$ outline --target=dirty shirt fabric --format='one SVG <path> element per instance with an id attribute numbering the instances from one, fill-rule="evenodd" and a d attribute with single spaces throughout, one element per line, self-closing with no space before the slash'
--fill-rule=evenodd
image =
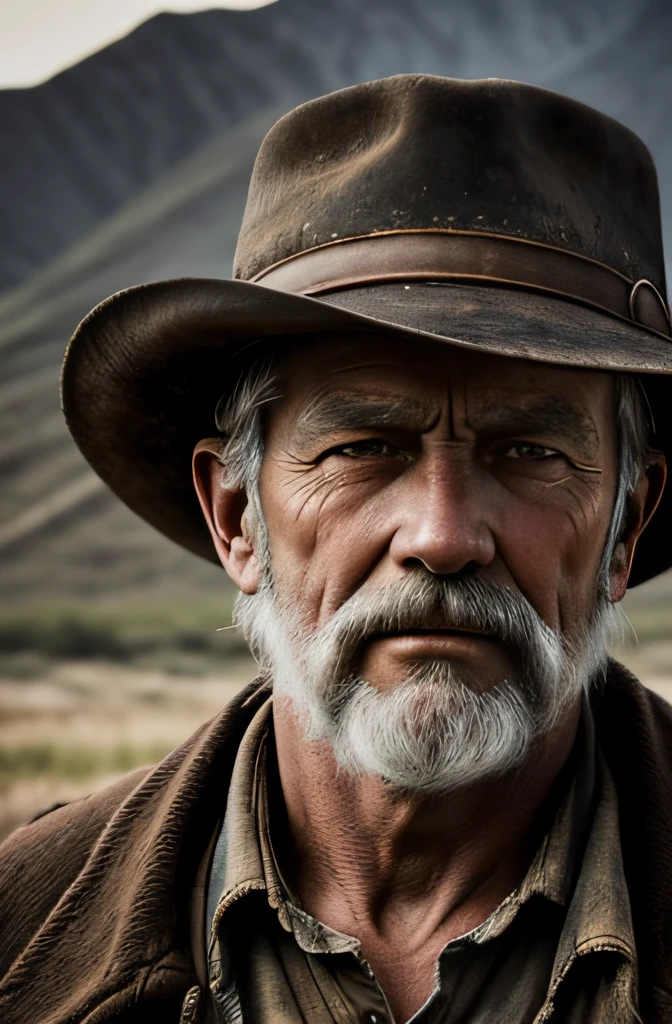
<path id="1" fill-rule="evenodd" d="M 203 1024 L 208 983 L 195 961 L 191 924 L 200 864 L 221 820 L 239 752 L 254 717 L 269 697 L 269 684 L 255 681 L 159 764 L 134 771 L 102 791 L 53 810 L 15 831 L 0 847 L 0 1022 L 7 1024 Z M 636 941 L 639 1013 L 644 1024 L 672 1024 L 672 706 L 640 684 L 623 666 L 611 661 L 606 677 L 593 687 L 590 698 L 596 741 L 615 785 L 620 825 L 620 845 Z M 276 931 L 256 932 L 259 942 L 271 943 L 270 935 L 291 938 L 284 953 L 304 975 L 338 954 L 307 955 L 281 925 L 264 889 L 233 902 L 222 916 L 223 927 L 231 930 L 225 948 L 249 965 L 247 936 L 256 919 L 250 902 L 253 896 L 277 924 Z M 599 954 L 576 955 L 559 943 L 553 970 L 571 962 L 558 987 L 553 1024 L 573 1024 L 582 1002 L 575 995 Z M 586 934 L 581 923 L 594 921 L 612 899 L 606 867 L 580 902 L 575 942 Z M 267 1024 L 290 1024 L 297 1019 L 292 993 L 284 984 Z M 320 1022 L 325 1000 L 318 989 L 315 1015 L 306 1010 L 308 1022 Z M 627 957 L 605 952 L 603 960 L 624 963 Z M 566 922 L 578 892 L 578 882 L 572 891 Z M 219 962 L 223 981 L 232 962 Z M 599 840 L 596 815 L 589 834 Z M 615 984 L 598 971 L 599 985 Z M 580 876 L 587 855 L 584 843 Z M 264 873 L 254 875 L 266 885 Z"/>
<path id="2" fill-rule="evenodd" d="M 577 740 L 549 826 L 522 884 L 479 927 L 447 944 L 438 962 L 435 991 L 412 1019 L 419 1024 L 521 1024 L 557 1020 L 573 1024 L 631 1024 L 636 996 L 636 950 L 619 836 L 618 805 L 613 779 L 595 742 L 593 719 L 586 701 Z M 269 799 L 279 800 L 270 697 L 250 724 L 236 757 L 225 817 L 211 860 L 203 939 L 207 944 L 211 1005 L 210 1018 L 223 1023 L 280 1021 L 290 1024 L 392 1024 L 391 1012 L 357 939 L 331 929 L 302 910 L 284 882 L 273 851 Z"/>

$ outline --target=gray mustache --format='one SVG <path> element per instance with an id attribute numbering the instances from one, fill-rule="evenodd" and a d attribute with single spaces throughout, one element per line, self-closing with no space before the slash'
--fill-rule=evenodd
<path id="1" fill-rule="evenodd" d="M 474 573 L 460 577 L 440 577 L 420 569 L 410 571 L 398 582 L 383 588 L 364 585 L 343 604 L 319 632 L 313 636 L 304 649 L 307 664 L 319 664 L 322 684 L 332 700 L 341 700 L 341 685 L 358 677 L 357 668 L 363 645 L 376 634 L 443 628 L 474 630 L 488 634 L 504 643 L 518 665 L 519 686 L 531 691 L 541 683 L 541 676 L 557 666 L 566 650 L 563 638 L 548 627 L 525 597 L 521 593 Z"/>
<path id="2" fill-rule="evenodd" d="M 366 640 L 377 634 L 414 630 L 459 629 L 478 631 L 493 636 L 507 644 L 519 649 L 554 635 L 523 595 L 501 584 L 475 574 L 463 577 L 440 577 L 415 569 L 397 584 L 374 591 L 363 587 L 343 604 L 323 629 L 338 632 L 342 641 L 347 647 Z"/>

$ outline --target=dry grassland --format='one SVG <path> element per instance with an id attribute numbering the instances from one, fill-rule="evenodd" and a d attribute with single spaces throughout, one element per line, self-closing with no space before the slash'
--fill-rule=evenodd
<path id="1" fill-rule="evenodd" d="M 103 786 L 137 765 L 155 763 L 186 739 L 197 727 L 215 715 L 256 673 L 251 658 L 231 663 L 219 676 L 174 676 L 158 670 L 142 670 L 123 665 L 92 661 L 57 662 L 44 679 L 0 679 L 0 837 L 53 804 L 73 800 Z"/>

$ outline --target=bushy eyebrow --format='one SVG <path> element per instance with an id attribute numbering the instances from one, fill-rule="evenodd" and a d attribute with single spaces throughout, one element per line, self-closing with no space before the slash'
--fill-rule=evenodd
<path id="1" fill-rule="evenodd" d="M 393 395 L 373 398 L 353 394 L 331 393 L 316 398 L 301 412 L 295 425 L 294 436 L 299 443 L 309 445 L 336 431 L 354 429 L 396 428 L 416 432 L 426 432 L 437 419 L 439 410 L 434 403 L 417 401 Z"/>
<path id="2" fill-rule="evenodd" d="M 504 431 L 508 433 L 543 432 L 553 437 L 565 438 L 593 455 L 599 447 L 599 436 L 595 422 L 586 411 L 564 396 L 552 395 L 526 405 L 524 401 L 509 404 L 498 402 L 493 402 L 470 411 L 469 423 L 476 432 L 497 432 Z"/>
<path id="3" fill-rule="evenodd" d="M 415 433 L 425 433 L 435 425 L 440 415 L 439 403 L 428 398 L 424 401 L 394 394 L 373 396 L 366 394 L 333 392 L 316 396 L 299 414 L 294 429 L 294 442 L 306 447 L 320 442 L 331 434 L 342 431 L 394 428 Z M 470 403 L 468 418 L 469 427 L 477 434 L 545 434 L 550 438 L 567 439 L 589 458 L 595 456 L 599 447 L 599 436 L 595 423 L 589 413 L 565 396 L 551 395 L 531 402 L 524 399 L 509 403 L 491 399 Z"/>

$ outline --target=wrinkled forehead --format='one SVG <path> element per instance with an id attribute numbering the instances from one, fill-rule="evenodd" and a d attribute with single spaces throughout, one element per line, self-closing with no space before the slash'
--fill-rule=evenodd
<path id="1" fill-rule="evenodd" d="M 356 332 L 346 335 L 318 335 L 293 347 L 278 363 L 282 398 L 277 411 L 289 423 L 301 426 L 327 419 L 348 425 L 348 420 L 359 415 L 362 405 L 369 405 L 383 425 L 386 416 L 391 423 L 398 419 L 410 428 L 426 429 L 438 416 L 448 401 L 474 424 L 506 410 L 524 412 L 544 409 L 544 416 L 561 420 L 573 417 L 588 430 L 601 423 L 610 430 L 615 420 L 613 376 L 604 372 L 564 367 L 458 348 L 445 343 L 392 334 Z"/>

